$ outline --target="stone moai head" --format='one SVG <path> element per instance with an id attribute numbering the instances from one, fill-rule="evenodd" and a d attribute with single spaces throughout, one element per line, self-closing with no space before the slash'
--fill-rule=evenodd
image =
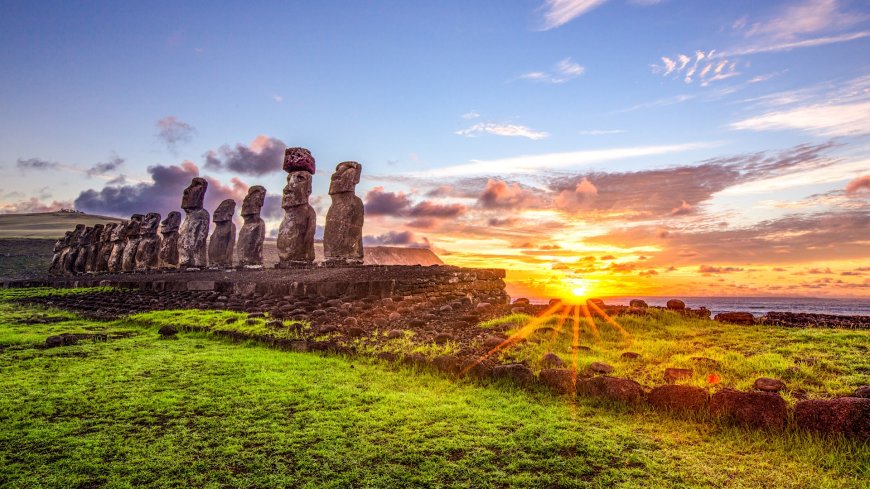
<path id="1" fill-rule="evenodd" d="M 208 186 L 208 183 L 204 178 L 196 177 L 192 179 L 191 183 L 184 191 L 181 205 L 182 209 L 189 212 L 195 210 L 201 209 L 203 205 L 204 199 Z"/>
<path id="2" fill-rule="evenodd" d="M 75 233 L 72 231 L 66 231 L 63 238 L 62 237 L 63 245 L 64 246 L 69 246 L 73 235 Z"/>
<path id="3" fill-rule="evenodd" d="M 133 214 L 130 219 L 127 226 L 126 230 L 125 237 L 130 238 L 134 238 L 139 236 L 142 222 L 144 216 L 140 214 Z"/>
<path id="4" fill-rule="evenodd" d="M 102 232 L 100 241 L 104 243 L 112 241 L 112 236 L 118 223 L 109 223 L 105 225 L 105 226 Z"/>
<path id="5" fill-rule="evenodd" d="M 360 182 L 361 171 L 362 165 L 356 162 L 351 161 L 347 161 L 338 164 L 335 171 L 331 177 L 331 181 L 329 190 L 329 194 L 334 194 L 348 192 L 354 192 L 356 184 Z"/>
<path id="6" fill-rule="evenodd" d="M 315 160 L 308 149 L 299 147 L 285 149 L 283 165 L 283 170 L 288 173 L 299 171 L 305 171 L 311 174 L 315 174 Z"/>
<path id="7" fill-rule="evenodd" d="M 288 174 L 287 183 L 283 190 L 282 208 L 286 209 L 308 203 L 308 198 L 312 192 L 312 175 L 305 171 L 295 171 Z"/>
<path id="8" fill-rule="evenodd" d="M 171 211 L 167 216 L 160 224 L 160 233 L 165 235 L 170 233 L 177 232 L 180 226 L 181 220 L 181 214 L 177 211 Z"/>
<path id="9" fill-rule="evenodd" d="M 213 221 L 217 223 L 230 221 L 232 220 L 236 205 L 235 201 L 232 199 L 224 199 L 215 210 L 213 214 Z"/>
<path id="10" fill-rule="evenodd" d="M 80 244 L 87 245 L 91 243 L 92 236 L 93 234 L 94 228 L 88 225 L 84 230 L 80 236 Z"/>
<path id="11" fill-rule="evenodd" d="M 161 215 L 158 213 L 148 213 L 145 217 L 142 223 L 140 231 L 144 235 L 152 235 L 156 234 L 160 221 Z"/>
<path id="12" fill-rule="evenodd" d="M 81 237 L 85 230 L 86 226 L 83 224 L 77 224 L 72 234 L 70 241 L 71 245 L 78 245 L 81 241 Z"/>
<path id="13" fill-rule="evenodd" d="M 94 243 L 100 242 L 102 240 L 102 236 L 104 232 L 104 228 L 105 228 L 104 224 L 95 224 L 91 236 L 91 242 Z"/>
<path id="14" fill-rule="evenodd" d="M 127 229 L 130 223 L 129 221 L 123 221 L 117 224 L 113 230 L 111 236 L 111 241 L 116 242 L 122 241 L 126 235 Z"/>
<path id="15" fill-rule="evenodd" d="M 262 186 L 257 185 L 249 188 L 248 193 L 245 198 L 242 205 L 241 214 L 244 217 L 259 216 L 260 213 L 265 201 L 266 193 L 266 189 Z"/>

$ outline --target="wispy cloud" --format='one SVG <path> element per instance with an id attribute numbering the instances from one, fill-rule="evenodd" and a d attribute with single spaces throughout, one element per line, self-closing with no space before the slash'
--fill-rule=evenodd
<path id="1" fill-rule="evenodd" d="M 468 120 L 469 120 L 481 117 L 479 113 L 475 111 L 470 111 L 461 115 L 462 118 Z"/>
<path id="2" fill-rule="evenodd" d="M 157 129 L 157 136 L 166 146 L 172 153 L 176 153 L 179 145 L 190 142 L 197 132 L 194 126 L 178 119 L 176 116 L 167 116 L 157 121 L 156 125 Z"/>
<path id="3" fill-rule="evenodd" d="M 556 84 L 562 84 L 583 74 L 586 69 L 579 64 L 572 61 L 570 57 L 567 57 L 555 64 L 551 72 L 535 71 L 522 74 L 517 78 L 533 81 L 544 82 Z"/>
<path id="4" fill-rule="evenodd" d="M 548 30 L 559 27 L 572 20 L 580 16 L 605 3 L 608 0 L 546 0 L 542 7 L 543 13 L 543 24 L 539 30 Z"/>
<path id="5" fill-rule="evenodd" d="M 667 106 L 678 104 L 694 99 L 697 96 L 689 94 L 682 94 L 676 96 L 663 98 L 634 105 L 627 108 L 616 111 L 616 113 L 623 113 L 637 110 Z"/>
<path id="6" fill-rule="evenodd" d="M 503 175 L 510 173 L 532 173 L 544 169 L 551 169 L 593 164 L 639 157 L 678 153 L 713 146 L 709 143 L 695 143 L 617 148 L 527 155 L 489 160 L 473 160 L 469 163 L 440 168 L 424 172 L 415 172 L 410 175 L 425 176 Z"/>
<path id="7" fill-rule="evenodd" d="M 785 51 L 802 48 L 813 47 L 856 40 L 870 36 L 870 31 L 861 31 L 858 32 L 794 41 L 775 43 L 762 43 L 736 48 L 723 53 L 724 55 L 733 56 L 747 55 Z"/>
<path id="8" fill-rule="evenodd" d="M 578 134 L 584 136 L 612 135 L 615 134 L 625 133 L 627 131 L 620 129 L 612 129 L 608 130 L 600 129 L 596 129 L 594 130 L 582 130 L 578 131 Z"/>
<path id="9" fill-rule="evenodd" d="M 740 74 L 737 70 L 737 62 L 717 54 L 715 50 L 705 51 L 698 50 L 692 56 L 681 53 L 674 57 L 661 56 L 661 65 L 655 63 L 651 66 L 653 73 L 661 74 L 662 76 L 676 79 L 680 78 L 687 84 L 691 84 L 696 81 L 705 86 L 713 82 L 733 77 Z"/>
<path id="10" fill-rule="evenodd" d="M 514 124 L 490 123 L 478 123 L 466 128 L 454 132 L 458 135 L 466 137 L 476 137 L 487 134 L 510 137 L 523 137 L 534 140 L 546 139 L 549 135 L 547 132 L 534 130 L 522 125 Z"/>
<path id="11" fill-rule="evenodd" d="M 778 12 L 770 19 L 742 26 L 747 37 L 758 36 L 786 40 L 793 40 L 803 35 L 809 35 L 828 30 L 848 28 L 863 20 L 866 16 L 853 12 L 842 12 L 838 0 L 808 0 L 801 3 L 793 3 Z"/>

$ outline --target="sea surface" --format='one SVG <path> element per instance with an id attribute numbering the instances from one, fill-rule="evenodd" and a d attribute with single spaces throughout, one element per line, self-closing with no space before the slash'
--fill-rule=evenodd
<path id="1" fill-rule="evenodd" d="M 870 298 L 850 298 L 846 299 L 786 297 L 676 297 L 685 302 L 687 307 L 694 309 L 704 306 L 714 315 L 720 312 L 749 312 L 756 316 L 762 316 L 769 311 L 803 313 L 813 313 L 852 316 L 870 316 Z M 631 297 L 602 297 L 606 304 L 623 305 L 628 305 L 631 299 L 641 299 L 645 301 L 651 306 L 665 306 L 667 301 L 673 297 L 635 296 Z"/>

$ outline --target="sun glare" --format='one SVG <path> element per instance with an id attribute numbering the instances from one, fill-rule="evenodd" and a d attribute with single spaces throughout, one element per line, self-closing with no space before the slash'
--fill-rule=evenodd
<path id="1" fill-rule="evenodd" d="M 585 296 L 589 287 L 588 281 L 581 279 L 569 279 L 569 287 L 571 292 L 575 297 L 579 297 L 581 298 Z"/>

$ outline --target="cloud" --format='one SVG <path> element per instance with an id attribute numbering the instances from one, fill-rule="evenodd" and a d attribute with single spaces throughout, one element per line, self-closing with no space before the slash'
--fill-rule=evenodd
<path id="1" fill-rule="evenodd" d="M 598 196 L 598 189 L 585 176 L 581 181 L 577 183 L 574 189 L 566 189 L 559 192 L 554 201 L 554 206 L 559 209 L 574 213 L 590 207 L 594 198 Z"/>
<path id="2" fill-rule="evenodd" d="M 540 30 L 548 30 L 559 27 L 572 20 L 590 11 L 606 2 L 608 0 L 546 0 L 542 7 L 543 13 L 543 24 Z"/>
<path id="3" fill-rule="evenodd" d="M 555 64 L 552 72 L 543 72 L 539 71 L 529 72 L 522 74 L 517 78 L 534 81 L 538 81 L 556 84 L 562 84 L 583 74 L 586 69 L 579 64 L 574 62 L 569 57 L 561 60 Z"/>
<path id="4" fill-rule="evenodd" d="M 870 101 L 857 103 L 845 104 L 822 104 L 802 106 L 791 109 L 769 112 L 732 123 L 728 127 L 738 130 L 745 130 L 762 131 L 795 129 L 826 137 L 861 135 L 870 133 Z"/>
<path id="5" fill-rule="evenodd" d="M 870 193 L 870 173 L 856 178 L 850 181 L 845 188 L 845 192 L 849 195 L 855 195 L 861 192 Z"/>
<path id="6" fill-rule="evenodd" d="M 467 175 L 501 175 L 511 173 L 537 173 L 541 170 L 597 163 L 598 164 L 617 160 L 677 153 L 711 146 L 711 143 L 685 143 L 667 145 L 609 148 L 607 149 L 525 155 L 489 160 L 473 160 L 469 163 L 440 168 L 423 172 L 414 172 L 405 175 L 425 177 L 436 177 L 440 176 L 455 177 Z"/>
<path id="7" fill-rule="evenodd" d="M 838 0 L 808 0 L 801 3 L 792 4 L 778 12 L 776 16 L 766 21 L 755 23 L 749 26 L 745 33 L 747 37 L 760 36 L 768 38 L 789 40 L 798 38 L 803 35 L 812 34 L 827 30 L 847 28 L 863 20 L 865 16 L 854 12 L 846 13 L 840 11 Z"/>
<path id="8" fill-rule="evenodd" d="M 21 171 L 38 170 L 47 170 L 59 168 L 59 163 L 37 158 L 30 158 L 26 159 L 20 158 L 17 161 L 17 166 Z"/>
<path id="9" fill-rule="evenodd" d="M 467 128 L 456 131 L 455 134 L 467 137 L 477 137 L 483 134 L 490 134 L 499 136 L 516 137 L 523 137 L 534 140 L 546 139 L 549 135 L 548 132 L 536 131 L 525 126 L 514 124 L 488 123 L 477 123 Z"/>
<path id="10" fill-rule="evenodd" d="M 367 246 L 373 246 L 388 245 L 421 248 L 429 248 L 430 244 L 425 237 L 418 241 L 415 235 L 410 231 L 404 231 L 400 232 L 394 231 L 390 231 L 384 234 L 375 236 L 367 235 L 363 237 L 363 243 Z"/>
<path id="11" fill-rule="evenodd" d="M 707 51 L 697 50 L 694 55 L 679 54 L 676 59 L 666 56 L 661 56 L 662 65 L 655 64 L 651 66 L 653 73 L 660 73 L 663 77 L 680 78 L 687 84 L 691 84 L 697 81 L 704 87 L 711 83 L 740 75 L 737 69 L 737 61 L 720 56 L 713 50 Z"/>
<path id="12" fill-rule="evenodd" d="M 113 216 L 126 217 L 135 213 L 159 212 L 164 215 L 173 210 L 179 210 L 183 189 L 189 185 L 192 178 L 200 175 L 199 168 L 193 162 L 185 161 L 178 165 L 153 165 L 147 169 L 152 181 L 128 185 L 107 185 L 100 190 L 90 189 L 81 192 L 74 202 L 75 208 L 85 212 Z M 207 210 L 211 211 L 223 200 L 229 198 L 242 202 L 249 186 L 237 178 L 233 178 L 228 185 L 210 177 L 205 177 L 209 183 L 204 205 Z"/>
<path id="13" fill-rule="evenodd" d="M 388 192 L 384 191 L 384 187 L 378 186 L 367 192 L 364 198 L 365 211 L 367 215 L 382 215 L 395 216 L 404 215 L 409 207 L 411 206 L 411 202 L 407 195 L 402 192 Z"/>
<path id="14" fill-rule="evenodd" d="M 744 271 L 744 268 L 738 267 L 724 267 L 716 266 L 702 265 L 698 269 L 699 273 L 706 274 L 721 274 L 726 273 L 739 272 Z"/>
<path id="15" fill-rule="evenodd" d="M 434 203 L 430 201 L 422 201 L 411 208 L 408 214 L 413 217 L 422 218 L 454 219 L 466 212 L 467 207 L 461 204 L 448 204 L 444 205 Z"/>
<path id="16" fill-rule="evenodd" d="M 470 111 L 461 115 L 462 118 L 468 120 L 477 118 L 481 117 L 479 113 L 475 111 Z"/>
<path id="17" fill-rule="evenodd" d="M 508 183 L 504 181 L 495 179 L 489 179 L 478 199 L 478 204 L 485 209 L 520 209 L 540 205 L 541 201 L 537 195 L 530 189 L 525 188 L 517 183 Z"/>
<path id="18" fill-rule="evenodd" d="M 72 202 L 66 201 L 54 201 L 50 203 L 45 203 L 41 201 L 36 196 L 29 199 L 17 202 L 5 203 L 0 204 L 0 214 L 38 213 L 51 212 L 55 212 L 64 209 L 69 209 L 73 208 Z"/>
<path id="19" fill-rule="evenodd" d="M 190 142 L 197 132 L 194 126 L 180 120 L 174 116 L 167 116 L 157 121 L 157 136 L 166 146 L 171 152 L 175 153 L 179 145 Z"/>
<path id="20" fill-rule="evenodd" d="M 618 110 L 614 113 L 625 113 L 643 109 L 663 107 L 679 104 L 696 98 L 696 95 L 686 94 L 682 94 L 676 96 L 663 98 L 634 105 L 627 108 Z"/>
<path id="21" fill-rule="evenodd" d="M 825 45 L 852 41 L 864 38 L 870 36 L 870 30 L 852 33 L 814 38 L 800 41 L 776 43 L 767 43 L 741 47 L 730 50 L 722 54 L 732 56 L 736 56 L 787 51 L 795 49 L 820 46 Z"/>
<path id="22" fill-rule="evenodd" d="M 255 176 L 259 176 L 278 171 L 282 169 L 283 154 L 286 147 L 285 143 L 279 139 L 259 134 L 248 146 L 237 144 L 233 147 L 225 145 L 217 150 L 210 150 L 204 155 L 205 161 L 205 169 L 222 170 Z"/>
<path id="23" fill-rule="evenodd" d="M 620 129 L 604 130 L 600 129 L 598 130 L 582 130 L 578 131 L 578 134 L 584 136 L 589 136 L 608 135 L 624 133 L 627 131 Z"/>
<path id="24" fill-rule="evenodd" d="M 96 164 L 86 171 L 87 175 L 91 176 L 102 175 L 115 171 L 121 166 L 122 166 L 125 160 L 116 156 L 106 162 L 100 162 Z"/>

